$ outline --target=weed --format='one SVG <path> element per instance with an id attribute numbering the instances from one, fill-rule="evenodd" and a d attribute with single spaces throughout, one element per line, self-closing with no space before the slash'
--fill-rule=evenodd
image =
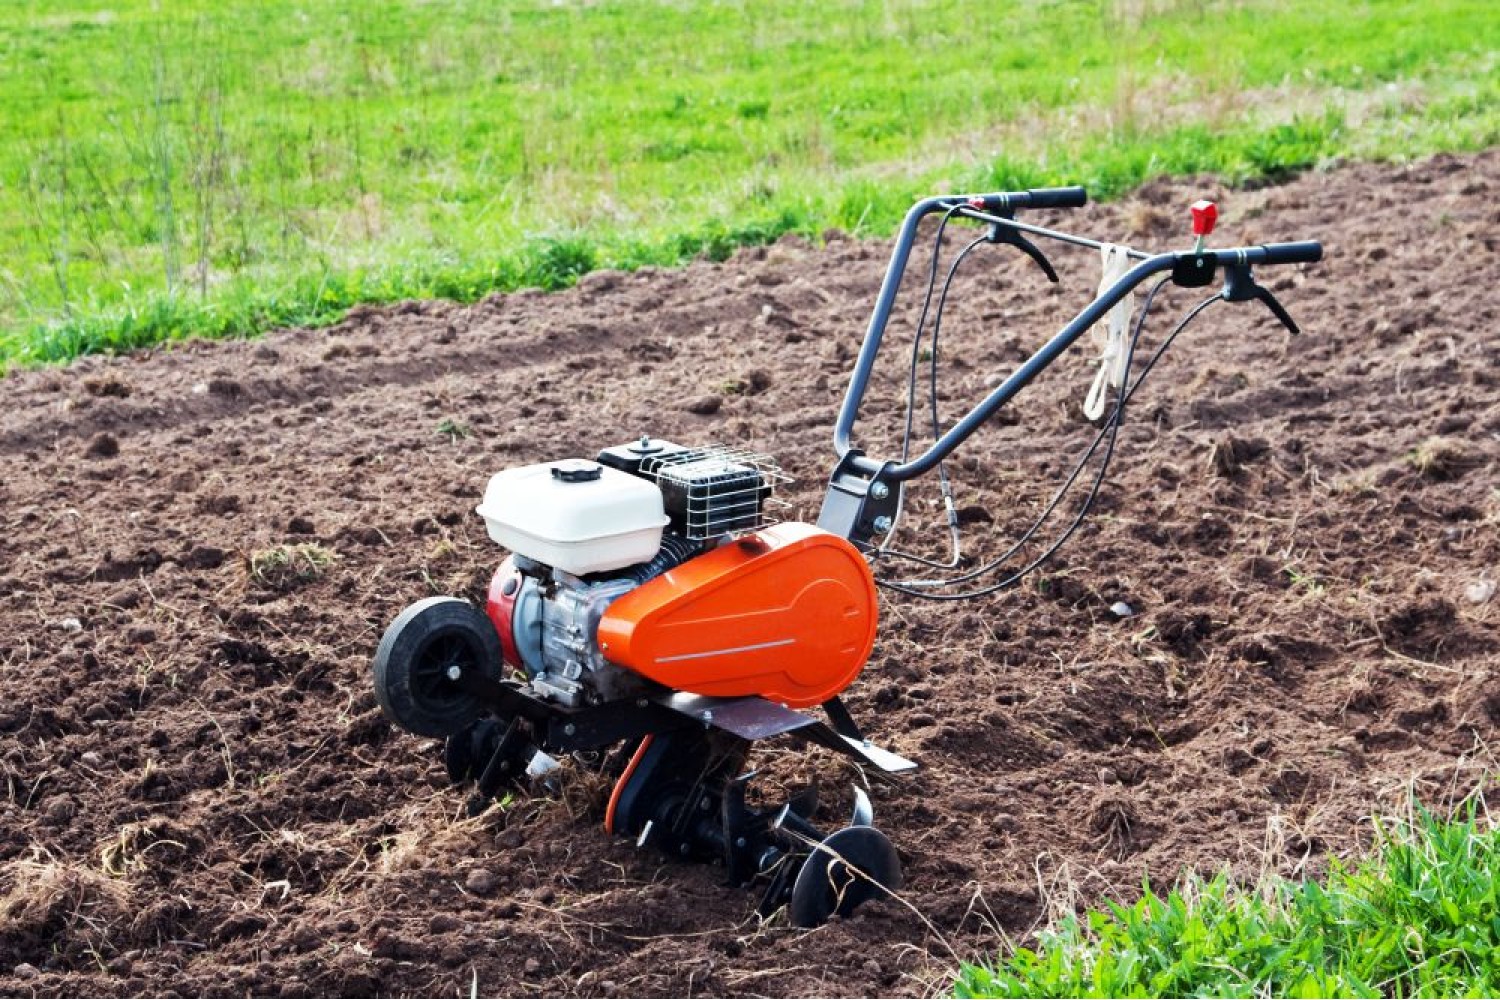
<path id="1" fill-rule="evenodd" d="M 1295 567 L 1289 565 L 1283 570 L 1287 576 L 1291 588 L 1302 592 L 1310 597 L 1321 597 L 1325 592 L 1325 586 L 1314 573 L 1305 573 Z"/>
<path id="2" fill-rule="evenodd" d="M 0 933 L 13 938 L 28 934 L 46 935 L 64 933 L 87 934 L 90 938 L 103 937 L 107 928 L 128 918 L 132 900 L 127 886 L 104 870 L 96 871 L 82 864 L 59 861 L 44 849 L 33 846 L 31 856 L 13 858 L 0 867 L 0 881 L 5 887 L 0 893 Z"/>
<path id="3" fill-rule="evenodd" d="M 99 849 L 100 870 L 111 878 L 124 878 L 135 873 L 148 870 L 152 863 L 149 858 L 150 851 L 165 849 L 186 852 L 189 845 L 162 835 L 162 830 L 151 822 L 129 824 L 119 830 L 116 838 L 101 845 Z M 147 775 L 151 771 L 148 762 Z"/>
<path id="4" fill-rule="evenodd" d="M 449 436 L 450 443 L 455 443 L 459 440 L 471 437 L 473 433 L 471 426 L 449 417 L 442 420 L 436 427 L 436 434 Z"/>

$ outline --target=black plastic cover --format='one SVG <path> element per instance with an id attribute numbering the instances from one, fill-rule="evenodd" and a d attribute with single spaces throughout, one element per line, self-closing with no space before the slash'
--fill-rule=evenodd
<path id="1" fill-rule="evenodd" d="M 648 460 L 655 460 L 690 450 L 672 442 L 643 435 L 640 439 L 602 450 L 596 458 L 599 463 L 633 475 L 642 475 L 641 470 L 642 463 Z M 644 478 L 655 478 L 653 475 Z"/>

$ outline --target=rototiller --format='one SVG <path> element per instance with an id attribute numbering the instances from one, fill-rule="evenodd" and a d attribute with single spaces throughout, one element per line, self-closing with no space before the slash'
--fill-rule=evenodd
<path id="1" fill-rule="evenodd" d="M 747 759 L 754 742 L 785 735 L 837 751 L 874 776 L 898 774 L 917 765 L 866 740 L 839 697 L 868 661 L 877 633 L 877 583 L 914 596 L 954 601 L 1011 585 L 1055 550 L 1084 517 L 1102 480 L 1128 400 L 1174 337 L 1212 302 L 1260 300 L 1294 333 L 1291 318 L 1251 274 L 1254 266 L 1318 261 L 1323 249 L 1315 242 L 1204 249 L 1216 213 L 1209 202 L 1193 205 L 1195 248 L 1152 255 L 1017 221 L 1021 209 L 1080 207 L 1086 200 L 1082 187 L 926 199 L 913 206 L 902 225 L 835 427 L 837 459 L 816 525 L 776 519 L 775 489 L 784 476 L 770 458 L 726 447 L 688 447 L 647 436 L 602 450 L 593 460 L 565 459 L 502 471 L 491 479 L 478 510 L 493 540 L 511 551 L 492 578 L 484 609 L 451 596 L 425 599 L 406 608 L 386 630 L 374 658 L 374 687 L 385 714 L 413 735 L 445 738 L 445 767 L 455 782 L 475 781 L 482 798 L 557 764 L 553 754 L 615 761 L 618 774 L 605 812 L 604 829 L 680 858 L 718 861 L 736 885 L 762 884 L 761 913 L 786 907 L 792 924 L 811 926 L 903 884 L 900 862 L 891 841 L 873 827 L 870 800 L 856 787 L 851 824 L 828 834 L 813 825 L 816 788 L 768 810 L 747 803 Z M 1099 431 L 1050 504 L 1010 552 L 981 566 L 965 567 L 944 459 L 1096 323 L 1103 333 L 1101 369 L 1085 407 Z M 1099 249 L 1105 259 L 1105 279 L 1092 302 L 958 421 L 944 428 L 937 414 L 938 336 L 951 282 L 965 256 L 981 245 L 1006 245 L 1024 252 L 1055 282 L 1054 268 L 1028 235 Z M 851 433 L 921 221 L 940 213 L 924 304 L 912 348 L 905 434 L 898 460 L 873 459 L 851 445 Z M 947 561 L 896 550 L 891 543 L 901 513 L 904 483 L 937 469 L 954 550 Z M 1154 294 L 1167 280 L 1186 287 L 1221 286 L 1185 315 L 1131 382 L 1132 359 Z M 1018 568 L 1010 564 L 1056 509 L 1102 442 L 1106 445 L 1090 490 L 1061 536 Z M 919 368 L 929 365 L 932 446 L 910 457 Z M 979 224 L 978 235 L 955 256 L 934 304 L 944 232 L 955 219 Z M 871 564 L 897 558 L 953 575 L 878 581 Z M 1159 274 L 1128 337 L 1132 290 Z M 826 720 L 803 711 L 822 707 Z"/>

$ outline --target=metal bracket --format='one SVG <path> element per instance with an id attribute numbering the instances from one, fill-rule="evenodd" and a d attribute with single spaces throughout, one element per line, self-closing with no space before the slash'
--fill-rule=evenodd
<path id="1" fill-rule="evenodd" d="M 831 726 L 805 714 L 758 697 L 722 698 L 677 693 L 659 698 L 655 703 L 676 712 L 683 718 L 749 741 L 795 732 L 813 742 L 870 765 L 885 773 L 894 774 L 917 769 L 916 763 L 879 747 L 864 739 L 848 710 L 836 696 L 823 704 L 832 722 Z"/>
<path id="2" fill-rule="evenodd" d="M 848 709 L 840 699 L 836 696 L 824 702 L 823 707 L 827 713 L 834 730 L 844 737 L 863 742 L 864 737 Z"/>
<path id="3" fill-rule="evenodd" d="M 847 539 L 865 551 L 872 548 L 872 538 L 889 532 L 900 509 L 902 484 L 886 477 L 885 473 L 891 463 L 879 467 L 865 459 L 861 451 L 852 450 L 841 458 L 832 474 L 816 526 Z"/>
<path id="4" fill-rule="evenodd" d="M 1172 281 L 1179 286 L 1189 288 L 1204 287 L 1213 281 L 1216 269 L 1216 262 L 1214 257 L 1202 254 L 1186 254 L 1179 257 L 1172 266 L 1171 273 Z"/>
<path id="5" fill-rule="evenodd" d="M 656 703 L 704 726 L 719 729 L 744 739 L 754 741 L 797 730 L 813 724 L 816 720 L 809 716 L 759 697 L 719 698 L 678 692 L 657 698 Z"/>

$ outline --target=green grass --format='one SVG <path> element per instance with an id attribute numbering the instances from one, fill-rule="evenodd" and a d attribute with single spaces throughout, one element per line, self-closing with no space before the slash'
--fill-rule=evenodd
<path id="1" fill-rule="evenodd" d="M 773 0 L 716 3 L 415 0 L 65 1 L 0 5 L 0 100 L 7 128 L 0 150 L 0 366 L 48 362 L 194 335 L 235 337 L 278 325 L 330 323 L 354 303 L 437 296 L 469 301 L 498 290 L 563 287 L 591 268 L 666 264 L 830 226 L 867 234 L 888 232 L 913 197 L 934 190 L 1084 182 L 1100 197 L 1117 194 L 1156 174 L 1213 171 L 1236 183 L 1348 158 L 1395 158 L 1488 146 L 1500 139 L 1499 24 L 1489 0 L 1179 0 L 1162 3 L 956 0 L 808 3 Z"/>
<path id="2" fill-rule="evenodd" d="M 1456 997 L 1500 995 L 1500 832 L 1472 809 L 1456 821 L 1441 821 L 1423 812 L 1413 822 L 1378 828 L 1369 857 L 1349 868 L 1335 862 L 1323 883 L 1273 879 L 1245 888 L 1222 876 L 1207 882 L 1193 877 L 1162 897 L 1147 885 L 1139 901 L 1067 917 L 1041 932 L 1036 949 L 1018 948 L 995 966 L 965 965 L 954 990 L 958 997 L 1239 996 L 1335 997 L 1340 996 Z"/>

